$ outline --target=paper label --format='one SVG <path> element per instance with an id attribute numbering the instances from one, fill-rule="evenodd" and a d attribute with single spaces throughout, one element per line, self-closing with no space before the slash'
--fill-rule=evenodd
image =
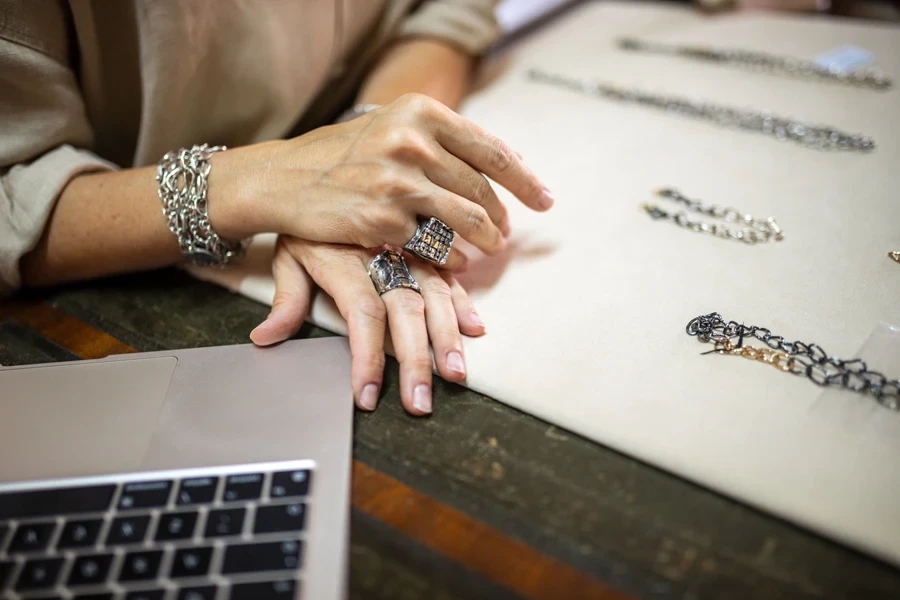
<path id="1" fill-rule="evenodd" d="M 843 45 L 818 56 L 814 61 L 815 64 L 837 74 L 848 73 L 871 64 L 874 62 L 874 54 L 866 49 L 852 45 Z"/>

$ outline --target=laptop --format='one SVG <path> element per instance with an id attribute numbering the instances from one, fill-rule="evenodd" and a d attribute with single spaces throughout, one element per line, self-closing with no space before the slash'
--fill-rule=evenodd
<path id="1" fill-rule="evenodd" d="M 336 599 L 346 596 L 352 413 L 349 346 L 343 337 L 292 341 L 265 350 L 248 345 L 123 355 L 100 360 L 0 368 L 0 597 L 4 600 L 257 600 Z"/>

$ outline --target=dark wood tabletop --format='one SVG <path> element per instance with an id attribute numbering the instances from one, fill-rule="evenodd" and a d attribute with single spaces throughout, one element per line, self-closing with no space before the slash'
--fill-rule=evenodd
<path id="1" fill-rule="evenodd" d="M 900 599 L 900 570 L 680 479 L 466 389 L 438 380 L 435 385 L 435 413 L 425 420 L 406 416 L 399 403 L 396 362 L 389 361 L 382 399 L 376 413 L 355 415 L 349 591 L 352 598 L 417 599 L 502 598 L 689 599 L 719 598 L 740 599 Z M 117 353 L 247 343 L 249 331 L 267 315 L 268 307 L 191 278 L 178 270 L 165 270 L 17 297 L 0 305 L 0 364 L 10 365 L 97 358 Z M 299 338 L 331 335 L 321 329 L 305 326 Z"/>

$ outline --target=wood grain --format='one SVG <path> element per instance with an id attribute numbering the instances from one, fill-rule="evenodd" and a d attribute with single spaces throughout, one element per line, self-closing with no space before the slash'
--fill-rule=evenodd
<path id="1" fill-rule="evenodd" d="M 136 349 L 44 303 L 24 302 L 5 306 L 0 316 L 5 316 L 39 333 L 44 337 L 83 359 L 97 359 L 116 354 L 135 353 Z"/>
<path id="2" fill-rule="evenodd" d="M 353 470 L 352 504 L 354 508 L 388 525 L 402 534 L 474 572 L 524 597 L 537 599 L 586 598 L 601 600 L 628 600 L 632 598 L 518 540 L 506 536 L 489 526 L 420 492 L 381 472 L 354 459 Z M 51 341 L 84 359 L 95 359 L 113 354 L 132 353 L 138 350 L 48 304 L 40 302 L 12 302 L 0 306 L 0 318 L 8 318 L 35 331 Z"/>
<path id="3" fill-rule="evenodd" d="M 355 508 L 391 525 L 402 533 L 462 564 L 481 575 L 528 598 L 543 599 L 565 599 L 588 598 L 599 600 L 624 600 L 631 597 L 612 589 L 585 574 L 543 554 L 522 542 L 503 535 L 487 525 L 441 503 L 358 461 L 354 461 L 353 472 L 352 503 Z"/>

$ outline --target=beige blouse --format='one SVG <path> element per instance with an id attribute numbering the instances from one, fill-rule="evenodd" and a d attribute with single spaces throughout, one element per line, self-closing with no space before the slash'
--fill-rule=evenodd
<path id="1" fill-rule="evenodd" d="M 82 172 L 154 164 L 168 150 L 200 143 L 240 146 L 304 131 L 329 122 L 351 101 L 353 92 L 380 49 L 389 41 L 412 36 L 442 39 L 476 55 L 498 36 L 493 0 L 0 0 L 0 298 L 20 286 L 19 259 L 36 246 L 57 197 L 70 179 Z"/>

